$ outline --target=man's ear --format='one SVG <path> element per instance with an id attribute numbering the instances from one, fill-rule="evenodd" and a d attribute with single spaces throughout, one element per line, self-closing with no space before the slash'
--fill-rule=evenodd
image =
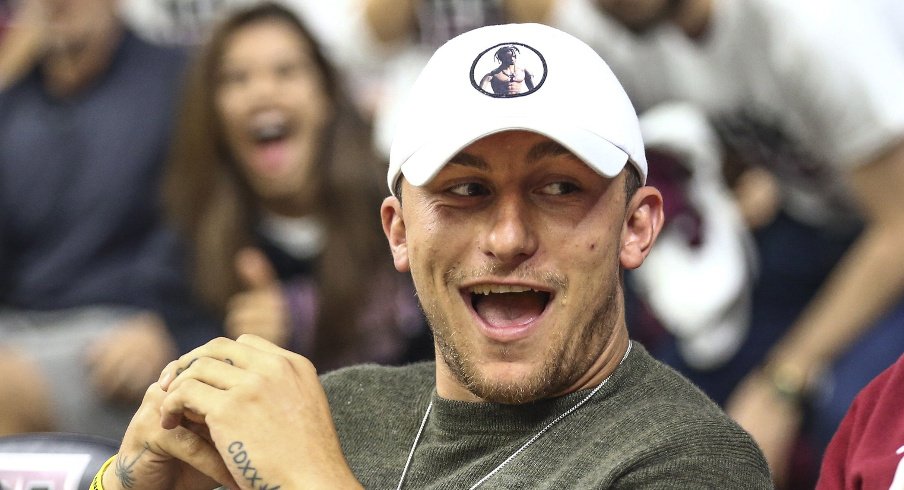
<path id="1" fill-rule="evenodd" d="M 655 187 L 645 186 L 637 190 L 628 204 L 622 232 L 622 240 L 619 260 L 624 269 L 635 269 L 641 265 L 649 253 L 664 223 L 663 202 L 660 192 Z"/>
<path id="2" fill-rule="evenodd" d="M 406 230 L 400 202 L 397 198 L 393 196 L 386 197 L 381 206 L 381 216 L 383 229 L 389 243 L 394 262 L 395 268 L 400 272 L 410 272 L 408 256 Z"/>

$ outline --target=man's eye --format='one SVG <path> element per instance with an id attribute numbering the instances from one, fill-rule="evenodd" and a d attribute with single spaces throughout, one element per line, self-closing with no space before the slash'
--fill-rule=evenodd
<path id="1" fill-rule="evenodd" d="M 472 183 L 465 183 L 456 185 L 448 189 L 450 193 L 460 196 L 478 196 L 487 194 L 486 188 L 481 184 L 470 182 Z"/>
<path id="2" fill-rule="evenodd" d="M 540 189 L 544 194 L 555 195 L 562 195 L 571 193 L 575 192 L 579 190 L 578 186 L 569 182 L 555 182 L 546 185 Z"/>

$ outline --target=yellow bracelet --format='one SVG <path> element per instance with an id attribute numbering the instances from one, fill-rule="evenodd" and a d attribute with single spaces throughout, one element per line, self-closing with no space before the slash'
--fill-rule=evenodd
<path id="1" fill-rule="evenodd" d="M 806 401 L 812 389 L 812 382 L 806 371 L 796 366 L 789 364 L 767 364 L 764 370 L 764 372 L 776 393 L 784 399 L 796 405 L 800 405 Z"/>
<path id="2" fill-rule="evenodd" d="M 115 454 L 107 460 L 101 467 L 97 474 L 95 476 L 88 490 L 104 490 L 104 487 L 102 483 L 102 480 L 105 472 L 112 463 L 116 459 L 117 455 Z"/>

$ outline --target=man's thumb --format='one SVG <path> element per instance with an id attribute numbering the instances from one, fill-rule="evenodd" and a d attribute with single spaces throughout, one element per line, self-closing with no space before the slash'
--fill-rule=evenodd
<path id="1" fill-rule="evenodd" d="M 235 258 L 235 266 L 239 278 L 245 286 L 250 289 L 264 288 L 272 285 L 278 281 L 276 273 L 267 257 L 259 249 L 252 247 L 247 247 L 238 251 Z"/>

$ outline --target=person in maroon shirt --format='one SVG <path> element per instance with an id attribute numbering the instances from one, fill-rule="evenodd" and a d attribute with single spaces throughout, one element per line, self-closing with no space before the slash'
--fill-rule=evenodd
<path id="1" fill-rule="evenodd" d="M 904 489 L 904 416 L 901 411 L 904 406 L 904 354 L 896 362 L 871 381 L 856 397 L 829 445 L 825 453 L 816 490 L 851 489 L 866 489 L 899 490 Z"/>

